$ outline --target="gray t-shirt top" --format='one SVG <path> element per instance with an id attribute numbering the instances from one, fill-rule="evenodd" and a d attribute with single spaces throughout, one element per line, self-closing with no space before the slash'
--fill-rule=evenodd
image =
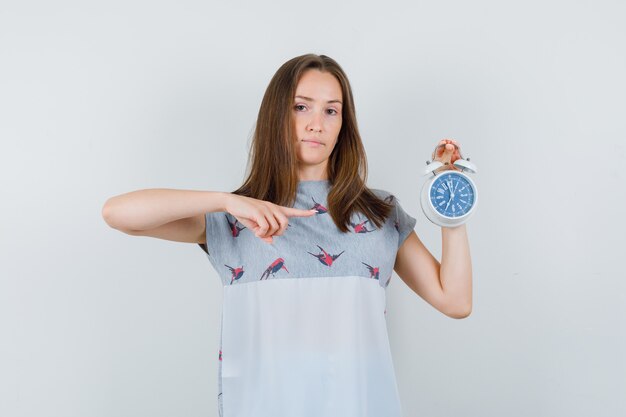
<path id="1" fill-rule="evenodd" d="M 294 207 L 304 209 L 316 208 L 318 213 L 308 217 L 290 217 L 288 228 L 270 244 L 258 238 L 227 212 L 205 213 L 207 245 L 201 245 L 224 285 L 219 358 L 218 393 L 219 415 L 225 417 L 275 417 L 286 416 L 313 417 L 335 416 L 350 417 L 402 417 L 385 322 L 386 304 L 385 291 L 390 281 L 398 249 L 415 226 L 416 219 L 405 212 L 394 195 L 382 190 L 371 189 L 378 197 L 394 204 L 394 209 L 380 229 L 359 213 L 352 214 L 350 232 L 341 233 L 327 212 L 327 195 L 331 186 L 328 180 L 299 182 Z"/>

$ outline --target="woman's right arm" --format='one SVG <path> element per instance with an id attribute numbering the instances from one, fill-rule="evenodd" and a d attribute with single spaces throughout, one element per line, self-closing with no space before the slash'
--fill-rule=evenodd
<path id="1" fill-rule="evenodd" d="M 232 194 L 228 192 L 167 189 L 144 189 L 123 194 L 109 198 L 105 203 L 102 209 L 102 215 L 106 223 L 111 227 L 130 235 L 143 236 L 149 236 L 174 241 L 194 243 L 206 243 L 204 214 L 210 212 L 225 211 L 226 201 Z"/>

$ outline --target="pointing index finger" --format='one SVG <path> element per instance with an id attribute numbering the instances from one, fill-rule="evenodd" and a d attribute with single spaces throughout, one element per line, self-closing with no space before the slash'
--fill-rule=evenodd
<path id="1" fill-rule="evenodd" d="M 305 217 L 317 214 L 317 210 L 315 209 L 305 210 L 307 209 L 300 209 L 288 207 L 283 207 L 282 210 L 285 215 L 289 217 Z"/>

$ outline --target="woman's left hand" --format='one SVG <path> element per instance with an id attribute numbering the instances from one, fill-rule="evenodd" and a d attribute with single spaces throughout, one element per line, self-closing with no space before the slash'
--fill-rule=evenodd
<path id="1" fill-rule="evenodd" d="M 450 139 L 442 139 L 438 144 L 435 151 L 436 155 L 433 155 L 433 160 L 442 162 L 445 166 L 440 169 L 442 170 L 460 170 L 453 165 L 456 160 L 461 159 L 460 150 L 459 152 L 460 146 L 456 140 Z"/>

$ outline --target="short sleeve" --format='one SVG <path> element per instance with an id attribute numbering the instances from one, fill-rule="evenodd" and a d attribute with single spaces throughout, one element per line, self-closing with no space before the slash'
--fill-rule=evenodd
<path id="1" fill-rule="evenodd" d="M 416 223 L 416 219 L 407 213 L 402 207 L 397 198 L 394 198 L 395 204 L 395 224 L 399 234 L 398 239 L 398 243 L 397 248 L 399 249 L 404 241 L 408 236 L 410 232 L 414 230 Z"/>
<path id="2" fill-rule="evenodd" d="M 226 242 L 232 235 L 232 228 L 236 228 L 238 233 L 241 230 L 234 218 L 225 212 L 209 212 L 204 214 L 205 220 L 205 227 L 206 243 L 197 243 L 211 261 L 216 261 Z"/>
<path id="3" fill-rule="evenodd" d="M 208 228 L 209 224 L 208 213 L 204 213 L 205 229 L 205 234 L 206 242 L 204 243 L 198 243 L 198 244 L 203 251 L 204 251 L 207 256 L 211 256 L 210 255 L 208 248 L 209 231 Z"/>

